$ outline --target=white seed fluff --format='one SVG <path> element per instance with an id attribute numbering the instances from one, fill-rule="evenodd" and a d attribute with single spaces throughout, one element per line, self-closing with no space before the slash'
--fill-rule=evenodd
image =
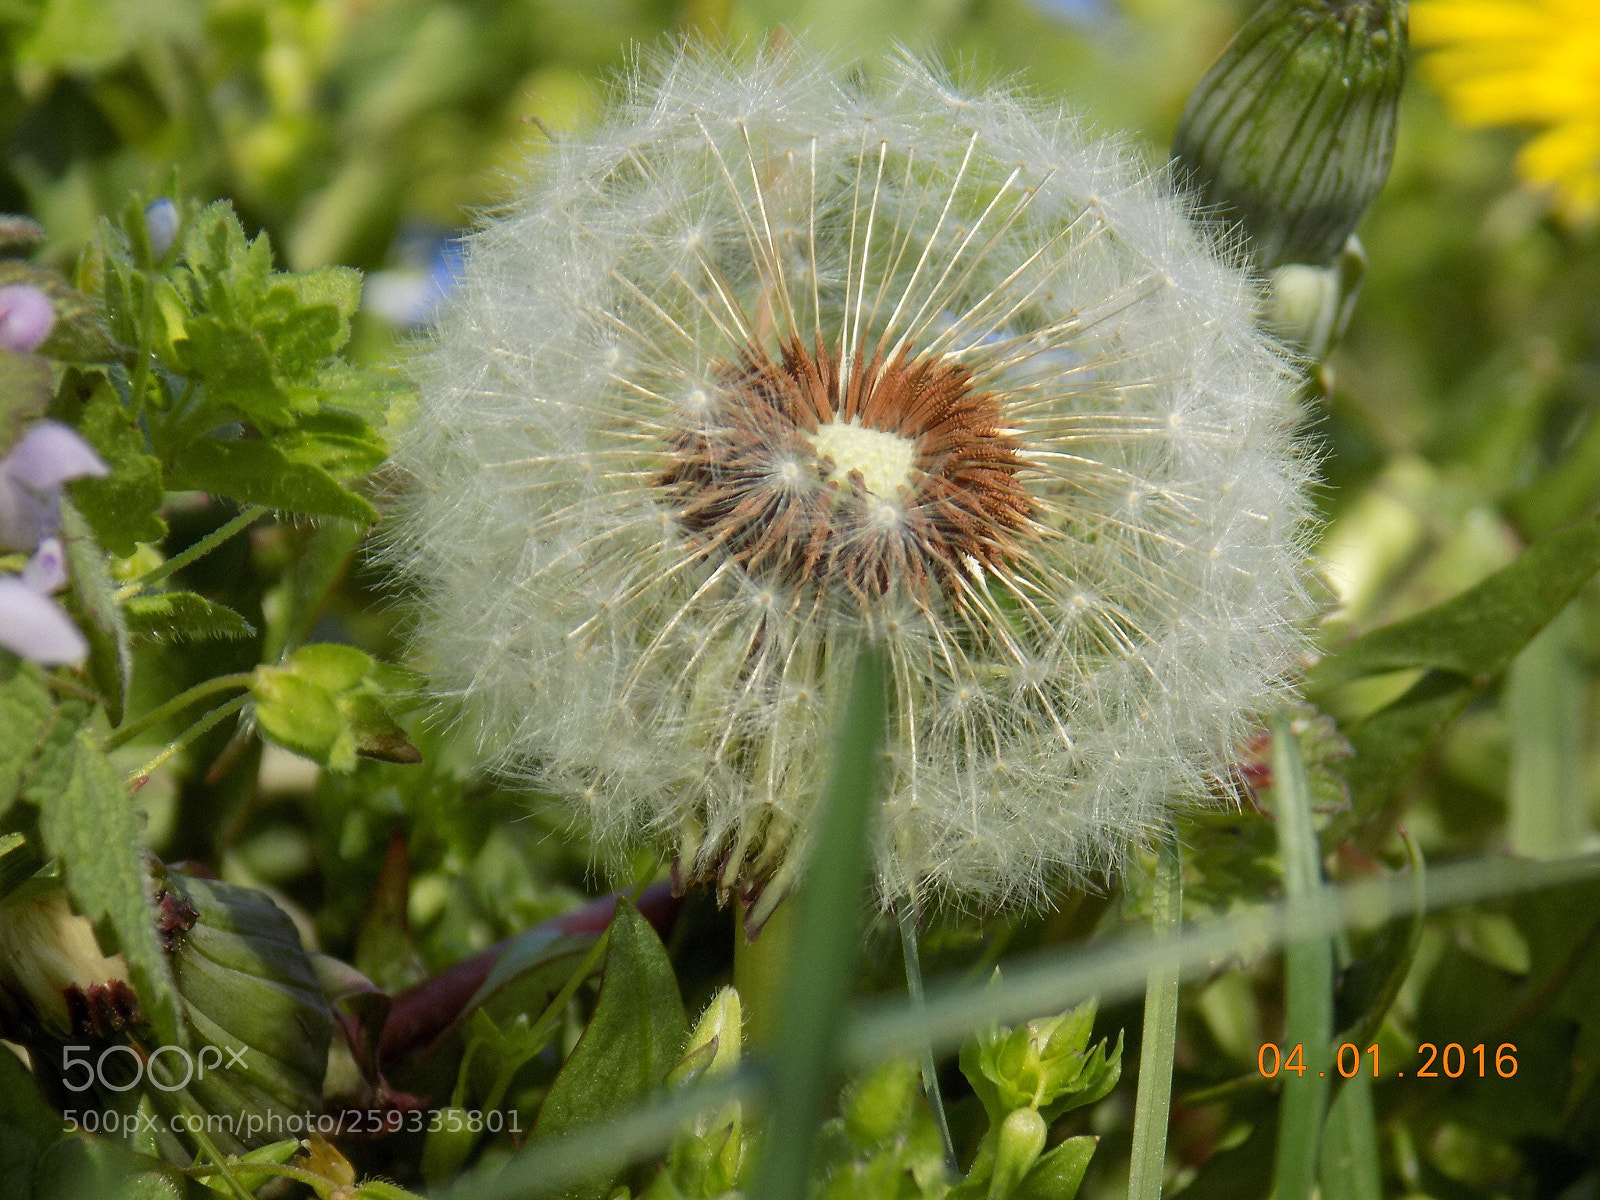
<path id="1" fill-rule="evenodd" d="M 915 890 L 968 906 L 1046 901 L 1051 886 L 1087 883 L 1169 820 L 1174 807 L 1231 790 L 1229 761 L 1251 718 L 1286 689 L 1301 640 L 1307 474 L 1290 371 L 1255 322 L 1256 292 L 1167 185 L 1117 145 L 1086 139 L 1073 121 L 1011 94 L 964 90 L 930 67 L 899 57 L 847 81 L 800 49 L 734 61 L 701 51 L 675 51 L 639 68 L 599 131 L 539 156 L 518 201 L 471 237 L 463 275 L 420 362 L 422 410 L 397 458 L 411 478 L 387 553 L 422 599 L 416 647 L 440 694 L 458 703 L 499 773 L 574 800 L 605 844 L 658 844 L 690 875 L 713 872 L 750 894 L 804 847 L 858 645 L 877 638 L 892 668 L 888 788 L 877 826 L 877 883 L 887 899 Z"/>

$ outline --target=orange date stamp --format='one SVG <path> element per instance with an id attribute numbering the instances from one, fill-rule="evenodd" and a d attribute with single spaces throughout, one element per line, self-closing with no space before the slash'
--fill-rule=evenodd
<path id="1" fill-rule="evenodd" d="M 1364 1048 L 1348 1042 L 1338 1045 L 1330 1068 L 1346 1079 L 1366 1072 L 1373 1078 L 1510 1078 L 1517 1073 L 1517 1046 L 1508 1042 L 1492 1048 L 1482 1043 L 1470 1046 L 1452 1042 L 1441 1045 L 1425 1041 L 1417 1047 L 1417 1063 L 1408 1070 L 1396 1070 L 1386 1076 L 1380 1069 L 1379 1046 L 1375 1043 Z M 1281 1047 L 1274 1043 L 1263 1043 L 1258 1052 L 1258 1071 L 1263 1078 L 1277 1078 L 1281 1073 L 1304 1077 L 1309 1071 L 1303 1046 L 1298 1043 Z M 1331 1070 L 1316 1071 L 1317 1076 L 1328 1076 Z"/>

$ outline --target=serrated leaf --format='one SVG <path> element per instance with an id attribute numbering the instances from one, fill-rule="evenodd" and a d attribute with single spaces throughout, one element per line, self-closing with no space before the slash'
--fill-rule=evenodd
<path id="1" fill-rule="evenodd" d="M 346 418 L 346 422 L 355 428 L 349 432 L 318 430 L 316 425 L 328 423 L 324 417 L 314 417 L 301 422 L 297 428 L 276 437 L 274 441 L 290 459 L 316 467 L 336 479 L 349 479 L 366 474 L 382 463 L 388 453 L 385 444 L 355 418 Z"/>
<path id="2" fill-rule="evenodd" d="M 132 660 L 128 634 L 105 555 L 92 537 L 86 521 L 71 502 L 63 498 L 60 507 L 62 538 L 74 601 L 82 619 L 79 624 L 90 645 L 88 672 L 99 688 L 109 719 L 114 726 L 121 721 L 126 693 L 131 682 Z"/>
<path id="3" fill-rule="evenodd" d="M 54 706 L 43 673 L 36 665 L 6 653 L 0 653 L 0 814 L 4 813 L 14 799 L 22 783 L 24 772 L 36 753 L 54 715 Z"/>
<path id="4" fill-rule="evenodd" d="M 286 426 L 293 420 L 297 400 L 279 381 L 270 349 L 265 340 L 256 330 L 234 327 L 211 315 L 194 315 L 185 322 L 185 337 L 173 343 L 174 364 L 180 373 L 205 382 L 205 399 L 265 429 Z"/>
<path id="5" fill-rule="evenodd" d="M 1516 560 L 1457 597 L 1414 616 L 1368 633 L 1323 659 L 1312 672 L 1307 686 L 1316 690 L 1368 675 L 1417 668 L 1440 670 L 1470 681 L 1486 681 L 1504 671 L 1519 651 L 1555 617 L 1600 568 L 1600 518 L 1591 518 L 1530 545 Z"/>
<path id="6" fill-rule="evenodd" d="M 171 488 L 200 490 L 285 511 L 343 518 L 368 526 L 376 520 L 376 511 L 368 501 L 344 488 L 322 469 L 289 459 L 276 445 L 264 440 L 241 440 L 226 442 L 205 438 L 190 444 L 173 466 L 166 481 Z"/>
<path id="7" fill-rule="evenodd" d="M 166 525 L 158 513 L 165 497 L 159 460 L 147 452 L 146 440 L 123 406 L 114 388 L 105 378 L 76 374 L 63 383 L 55 411 L 75 427 L 111 469 L 108 477 L 78 479 L 68 486 L 70 493 L 99 542 L 112 554 L 123 558 L 132 555 L 140 542 L 158 542 L 165 535 Z"/>
<path id="8" fill-rule="evenodd" d="M 105 953 L 120 952 L 127 961 L 133 985 L 144 1012 L 163 1042 L 177 1042 L 179 1030 L 172 980 L 155 925 L 147 865 L 138 818 L 127 788 L 88 728 L 78 728 L 70 741 L 57 741 L 46 748 L 51 758 L 25 788 L 24 796 L 40 810 L 39 831 L 49 851 L 60 859 L 73 905 L 94 924 Z"/>
<path id="9" fill-rule="evenodd" d="M 130 634 L 165 641 L 187 641 L 246 638 L 254 635 L 255 629 L 236 611 L 191 592 L 178 591 L 133 597 L 124 604 L 124 612 Z"/>
<path id="10" fill-rule="evenodd" d="M 619 901 L 611 929 L 605 967 L 595 1011 L 573 1051 L 550 1086 L 536 1122 L 536 1136 L 549 1136 L 587 1125 L 633 1105 L 656 1090 L 682 1054 L 689 1030 L 672 965 L 655 931 L 631 904 Z M 604 1195 L 603 1184 L 599 1180 L 574 1194 Z"/>

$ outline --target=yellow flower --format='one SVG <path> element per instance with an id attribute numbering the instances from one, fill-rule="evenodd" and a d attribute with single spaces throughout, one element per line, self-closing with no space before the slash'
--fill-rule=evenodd
<path id="1" fill-rule="evenodd" d="M 1438 48 L 1424 62 L 1423 69 L 1443 94 L 1457 119 L 1468 126 L 1529 125 L 1541 130 L 1520 150 L 1517 173 L 1529 184 L 1550 190 L 1557 212 L 1569 222 L 1590 222 L 1600 215 L 1600 5 L 1594 0 L 1423 0 L 1412 7 L 1411 26 L 1413 44 Z"/>

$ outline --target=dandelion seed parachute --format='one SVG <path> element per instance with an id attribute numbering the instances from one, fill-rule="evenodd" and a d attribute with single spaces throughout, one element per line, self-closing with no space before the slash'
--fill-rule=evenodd
<path id="1" fill-rule="evenodd" d="M 1073 121 L 1009 94 L 970 92 L 908 57 L 872 65 L 869 83 L 847 82 L 800 49 L 737 62 L 690 49 L 642 64 L 598 133 L 554 147 L 534 164 L 524 197 L 471 238 L 461 281 L 420 361 L 423 407 L 397 459 L 412 478 L 386 552 L 422 598 L 416 644 L 439 691 L 457 701 L 501 773 L 574 800 L 603 843 L 661 845 L 680 867 L 751 895 L 794 869 L 828 758 L 829 739 L 862 638 L 878 639 L 891 665 L 890 784 L 877 827 L 877 880 L 886 899 L 912 890 L 970 906 L 1042 901 L 1053 884 L 1086 882 L 1167 821 L 1174 806 L 1230 787 L 1228 761 L 1250 715 L 1287 686 L 1303 611 L 1306 457 L 1296 441 L 1292 375 L 1254 321 L 1255 292 L 1171 191 L 1119 146 L 1087 139 Z"/>

